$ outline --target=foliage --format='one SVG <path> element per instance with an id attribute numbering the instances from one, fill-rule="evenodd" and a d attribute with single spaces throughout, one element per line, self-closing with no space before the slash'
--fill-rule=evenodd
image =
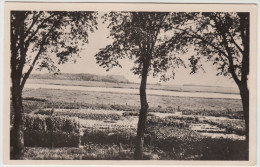
<path id="1" fill-rule="evenodd" d="M 55 11 L 12 11 L 11 14 L 11 74 L 13 81 L 13 86 L 20 87 L 19 89 L 22 90 L 33 69 L 37 66 L 39 70 L 45 68 L 52 72 L 59 72 L 54 60 L 58 58 L 58 64 L 63 64 L 78 53 L 80 46 L 88 42 L 88 33 L 93 32 L 97 25 L 95 12 L 77 12 Z"/>
<path id="2" fill-rule="evenodd" d="M 30 130 L 49 131 L 61 131 L 71 133 L 79 133 L 79 123 L 77 118 L 60 116 L 58 117 L 52 116 L 48 116 L 36 114 L 25 114 L 24 120 L 24 124 L 25 130 Z"/>
<path id="3" fill-rule="evenodd" d="M 44 110 L 42 109 L 37 110 L 39 111 L 34 112 L 34 114 L 47 115 L 52 115 L 54 111 L 54 109 L 47 109 L 49 110 L 45 109 Z"/>
<path id="4" fill-rule="evenodd" d="M 195 132 L 189 130 L 181 129 L 174 127 L 167 127 L 158 125 L 160 126 L 151 126 L 147 128 L 148 133 L 156 137 L 153 143 L 156 148 L 163 150 L 164 153 L 162 155 L 166 159 L 190 159 L 211 160 L 225 160 L 246 159 L 246 142 L 244 141 L 228 139 L 216 138 L 205 137 Z"/>
<path id="5" fill-rule="evenodd" d="M 112 44 L 108 45 L 99 52 L 96 56 L 97 62 L 104 68 L 109 70 L 115 66 L 121 67 L 119 60 L 127 58 L 134 61 L 135 65 L 132 69 L 134 74 L 140 75 L 145 61 L 149 68 L 152 72 L 154 77 L 161 73 L 161 80 L 167 80 L 168 78 L 165 74 L 168 69 L 172 69 L 170 77 L 174 77 L 174 68 L 184 65 L 183 61 L 175 54 L 169 51 L 161 52 L 158 50 L 163 50 L 168 45 L 164 43 L 167 41 L 166 35 L 172 28 L 173 24 L 181 24 L 188 18 L 193 16 L 191 15 L 185 15 L 181 13 L 153 12 L 111 12 L 103 16 L 104 20 L 109 22 L 110 36 L 114 41 Z M 179 53 L 183 53 L 187 50 L 182 50 L 180 44 L 177 44 L 173 47 L 180 48 L 175 51 Z"/>
<path id="6" fill-rule="evenodd" d="M 126 111 L 128 112 L 124 112 L 122 115 L 123 117 L 132 116 L 139 116 L 139 113 L 135 111 Z M 153 114 L 149 112 L 148 112 L 147 116 L 154 116 L 154 114 Z"/>
<path id="7" fill-rule="evenodd" d="M 186 123 L 185 125 L 189 125 L 189 123 L 207 123 L 192 116 L 172 116 L 161 118 L 153 116 L 149 116 L 147 129 L 145 133 L 145 139 L 144 143 L 145 149 L 144 154 L 146 159 L 153 159 L 155 158 L 165 160 L 224 160 L 242 160 L 246 159 L 244 150 L 246 145 L 244 141 L 237 140 L 205 137 L 196 132 L 190 130 L 182 124 Z M 45 150 L 42 154 L 34 152 L 25 152 L 29 159 L 110 159 L 133 159 L 133 148 L 136 131 L 134 129 L 124 128 L 119 126 L 104 128 L 93 125 L 92 127 L 87 127 L 83 132 L 80 143 L 84 145 L 84 149 L 62 148 L 55 148 L 51 150 L 59 150 L 63 152 L 50 152 L 45 148 L 30 148 L 30 150 Z M 29 146 L 35 146 L 33 145 L 48 147 L 54 146 L 55 147 L 71 145 L 76 146 L 79 140 L 75 132 L 75 139 L 71 133 L 56 131 L 59 134 L 56 139 L 52 141 L 51 138 L 46 136 L 51 136 L 52 132 L 26 130 L 25 134 L 29 134 L 30 131 L 33 131 L 31 135 L 25 135 L 25 144 Z M 212 121 L 213 125 L 218 123 L 222 126 L 238 128 L 242 125 L 241 120 L 227 120 L 227 122 L 219 121 Z M 121 142 L 121 152 L 118 150 Z M 57 141 L 63 140 L 64 137 L 64 141 L 58 143 Z M 65 150 L 75 150 L 71 152 Z M 209 122 L 206 122 L 211 124 L 209 120 L 205 120 Z M 43 141 L 45 136 L 47 140 Z"/>
<path id="8" fill-rule="evenodd" d="M 152 141 L 151 145 L 146 145 L 144 154 L 146 158 L 145 159 L 175 160 L 245 160 L 245 150 L 244 152 L 246 146 L 245 141 L 234 140 L 228 139 L 214 139 L 197 135 L 196 133 L 185 130 L 181 130 L 177 128 L 170 128 L 166 129 L 159 126 L 155 130 L 155 127 L 152 127 L 154 132 L 159 133 L 157 141 Z M 88 142 L 90 143 L 85 143 L 84 148 L 52 148 L 32 147 L 26 148 L 25 154 L 27 159 L 72 159 L 70 160 L 82 159 L 91 160 L 98 159 L 109 160 L 107 159 L 124 160 L 132 160 L 133 158 L 132 146 L 125 144 L 121 144 L 121 152 L 118 144 L 106 144 L 94 143 Z M 166 130 L 168 134 L 164 136 Z"/>
<path id="9" fill-rule="evenodd" d="M 153 117 L 148 117 L 147 122 L 148 126 L 155 126 L 153 125 L 159 126 L 157 125 L 166 126 L 170 126 L 180 128 L 180 129 L 185 128 L 189 128 L 189 127 L 191 123 L 195 123 L 199 122 L 199 121 L 198 117 L 191 116 L 189 117 L 184 117 L 172 116 L 168 116 L 164 118 L 162 118 L 155 116 L 151 116 Z"/>
<path id="10" fill-rule="evenodd" d="M 110 145 L 88 144 L 90 145 L 87 145 L 83 148 L 70 148 L 66 147 L 60 148 L 53 148 L 53 149 L 42 147 L 26 147 L 25 152 L 25 158 L 29 160 L 83 160 L 132 160 L 133 158 L 133 153 L 131 149 L 127 147 L 123 146 L 125 150 L 119 151 L 119 150 L 118 146 L 112 145 L 111 145 Z M 159 157 L 150 152 L 145 152 L 144 159 L 149 160 L 156 160 L 156 157 Z"/>
<path id="11" fill-rule="evenodd" d="M 62 131 L 48 131 L 36 130 L 26 129 L 24 132 L 24 145 L 28 147 L 78 147 L 79 145 L 79 134 L 70 132 L 70 133 Z M 12 142 L 11 140 L 11 144 L 12 146 Z"/>
<path id="12" fill-rule="evenodd" d="M 183 24 L 178 24 L 173 27 L 175 31 L 175 35 L 167 41 L 168 45 L 165 49 L 168 51 L 174 51 L 176 43 L 182 43 L 181 48 L 189 46 L 193 50 L 194 50 L 193 54 L 189 59 L 190 61 L 191 73 L 196 73 L 199 69 L 203 68 L 201 64 L 201 60 L 203 57 L 207 61 L 212 61 L 213 65 L 217 66 L 218 71 L 217 75 L 221 75 L 233 77 L 237 84 L 238 84 L 242 71 L 242 66 L 246 69 L 250 68 L 245 64 L 249 62 L 243 62 L 243 66 L 242 63 L 242 56 L 246 60 L 249 56 L 246 48 L 248 44 L 245 45 L 246 39 L 248 35 L 248 24 L 249 26 L 248 17 L 248 13 L 222 12 L 204 12 L 200 13 L 193 13 L 193 17 L 188 18 Z M 242 75 L 248 75 L 248 72 L 244 74 Z M 241 21 L 244 19 L 244 22 Z"/>
<path id="13" fill-rule="evenodd" d="M 203 121 L 203 122 L 213 125 L 215 125 L 219 127 L 220 128 L 225 128 L 228 134 L 229 133 L 234 133 L 240 135 L 245 135 L 245 130 L 244 121 L 242 120 L 213 120 L 206 119 L 204 120 Z"/>
<path id="14" fill-rule="evenodd" d="M 30 75 L 30 79 L 34 79 L 57 80 L 66 80 L 65 82 L 67 82 L 67 80 L 77 81 L 93 81 L 104 82 L 121 83 L 129 83 L 129 82 L 124 76 L 120 75 L 107 75 L 105 76 L 92 74 L 84 73 L 70 74 L 72 73 L 63 73 L 58 75 L 54 75 L 46 73 L 47 74 L 34 74 Z"/>
<path id="15" fill-rule="evenodd" d="M 88 42 L 88 31 L 93 32 L 96 25 L 96 12 L 83 12 L 61 11 L 11 11 L 10 21 L 11 57 L 10 63 L 11 65 L 11 77 L 12 85 L 11 89 L 12 97 L 12 103 L 14 110 L 14 124 L 13 128 L 15 129 L 13 135 L 15 139 L 14 148 L 14 155 L 15 159 L 22 159 L 24 153 L 23 114 L 22 94 L 25 84 L 31 73 L 36 66 L 40 70 L 44 68 L 51 72 L 55 73 L 60 72 L 54 59 L 58 60 L 58 64 L 63 64 L 73 57 L 76 62 L 75 56 L 79 56 L 78 53 L 81 48 L 79 46 Z"/>
<path id="16" fill-rule="evenodd" d="M 223 117 L 227 117 L 231 119 L 242 119 L 244 118 L 243 113 L 242 111 L 232 111 L 231 109 L 221 110 L 208 110 L 202 109 L 200 110 L 183 110 L 182 113 L 184 115 L 195 115 L 206 116 Z"/>
<path id="17" fill-rule="evenodd" d="M 62 117 L 49 116 L 37 114 L 25 114 L 24 119 L 24 142 L 25 146 L 36 147 L 34 146 L 41 147 L 77 147 L 79 144 L 79 123 L 77 118 L 69 117 Z M 14 140 L 12 136 L 11 139 L 11 145 L 13 145 Z M 11 137 L 14 132 L 14 131 L 15 130 L 11 129 Z"/>
<path id="18" fill-rule="evenodd" d="M 82 145 L 83 144 L 93 143 L 108 144 L 117 144 L 121 143 L 122 144 L 132 145 L 134 144 L 135 134 L 136 136 L 135 132 L 129 129 L 117 127 L 115 129 L 115 127 L 108 129 L 102 129 L 94 127 L 91 128 L 89 127 L 84 130 L 84 134 L 81 138 Z"/>
<path id="19" fill-rule="evenodd" d="M 243 113 L 241 108 L 236 101 L 230 100 L 208 99 L 201 99 L 191 98 L 185 99 L 177 97 L 179 98 L 174 98 L 174 101 L 179 102 L 182 114 L 185 115 L 211 116 L 218 117 L 227 117 L 231 119 L 243 119 Z M 139 110 L 139 106 L 125 105 L 115 104 L 117 105 L 101 104 L 89 104 L 90 101 L 82 102 L 64 102 L 63 98 L 61 99 L 55 99 L 58 101 L 50 101 L 43 99 L 27 100 L 27 98 L 24 99 L 24 109 L 26 113 L 31 113 L 32 111 L 36 111 L 42 110 L 43 113 L 46 108 L 77 109 L 83 108 L 87 109 L 100 110 L 100 109 L 105 110 L 114 110 L 132 112 L 136 112 Z M 153 112 L 166 113 L 173 113 L 173 111 L 163 108 L 154 107 L 150 107 L 148 114 Z M 212 109 L 208 108 L 208 104 L 213 105 L 219 104 L 217 106 L 221 105 L 223 108 L 215 107 Z M 53 90 L 48 93 L 45 89 L 44 93 L 47 93 L 43 98 L 46 98 Z M 231 105 L 236 105 L 236 108 L 232 109 L 228 108 L 233 106 Z M 168 97 L 164 99 L 167 101 L 173 97 Z M 12 116 L 13 110 L 11 105 L 11 114 Z M 181 109 L 185 107 L 191 109 Z M 191 103 L 192 100 L 195 103 Z M 199 108 L 196 106 L 199 105 Z M 34 93 L 33 91 L 31 95 Z"/>
<path id="20" fill-rule="evenodd" d="M 112 114 L 106 113 L 106 114 L 90 113 L 81 112 L 76 110 L 69 110 L 71 111 L 67 111 L 63 112 L 64 111 L 58 112 L 54 112 L 54 115 L 57 116 L 63 116 L 76 117 L 84 119 L 99 120 L 117 120 L 121 119 L 121 116 L 118 114 L 110 113 Z"/>

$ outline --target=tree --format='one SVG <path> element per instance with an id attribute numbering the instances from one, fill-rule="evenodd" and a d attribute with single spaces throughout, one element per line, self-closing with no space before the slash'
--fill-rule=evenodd
<path id="1" fill-rule="evenodd" d="M 115 66 L 121 67 L 119 60 L 126 58 L 133 60 L 135 65 L 132 69 L 133 73 L 141 77 L 140 90 L 140 99 L 141 107 L 139 115 L 139 119 L 137 129 L 135 152 L 135 159 L 143 159 L 143 147 L 147 116 L 149 106 L 147 100 L 146 92 L 147 76 L 152 72 L 154 76 L 158 76 L 160 73 L 162 81 L 168 78 L 165 73 L 168 69 L 177 67 L 183 65 L 183 61 L 169 52 L 162 54 L 157 50 L 163 45 L 165 40 L 165 33 L 171 30 L 172 25 L 176 22 L 180 22 L 179 19 L 174 20 L 176 13 L 172 14 L 165 12 L 110 12 L 109 14 L 105 14 L 103 18 L 107 21 L 110 21 L 109 25 L 110 31 L 110 36 L 114 40 L 113 43 L 108 45 L 97 53 L 96 56 L 97 63 L 101 66 L 109 70 Z M 177 53 L 184 52 L 186 50 L 179 49 Z M 174 72 L 172 72 L 173 76 Z"/>
<path id="2" fill-rule="evenodd" d="M 12 98 L 12 104 L 14 109 L 13 134 L 12 138 L 14 139 L 13 148 L 13 159 L 23 159 L 24 149 L 23 114 L 22 93 L 24 86 L 32 71 L 37 65 L 39 69 L 46 68 L 51 72 L 57 72 L 59 71 L 53 60 L 52 55 L 56 57 L 58 64 L 62 64 L 68 61 L 73 56 L 77 54 L 81 45 L 88 42 L 88 33 L 89 31 L 93 32 L 97 25 L 95 12 L 80 12 L 50 11 L 12 11 L 11 15 L 11 72 L 12 86 L 11 90 Z"/>
<path id="3" fill-rule="evenodd" d="M 243 112 L 246 128 L 246 141 L 249 142 L 249 91 L 247 83 L 248 80 L 249 68 L 249 13 L 222 13 L 218 12 L 216 13 L 212 12 L 210 13 L 194 13 L 194 18 L 186 21 L 184 24 L 175 26 L 175 35 L 166 42 L 169 43 L 183 43 L 183 41 L 188 42 L 185 46 L 194 46 L 195 52 L 190 58 L 190 66 L 192 70 L 191 73 L 197 72 L 202 67 L 200 63 L 202 58 L 206 58 L 207 61 L 212 61 L 217 67 L 218 71 L 217 75 L 224 75 L 233 78 L 239 89 L 243 107 Z M 165 49 L 172 49 L 169 47 Z"/>

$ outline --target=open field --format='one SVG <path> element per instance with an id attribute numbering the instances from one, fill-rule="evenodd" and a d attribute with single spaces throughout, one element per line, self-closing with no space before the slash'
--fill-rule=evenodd
<path id="1" fill-rule="evenodd" d="M 204 160 L 241 160 L 245 159 L 245 151 L 244 122 L 240 119 L 230 119 L 226 117 L 203 116 L 197 115 L 181 115 L 177 113 L 163 113 L 153 112 L 148 115 L 147 128 L 145 139 L 145 159 L 165 159 L 189 160 L 193 159 Z M 80 126 L 80 147 L 75 147 L 74 143 L 65 147 L 58 147 L 55 144 L 50 147 L 43 147 L 41 142 L 37 142 L 38 138 L 41 138 L 39 133 L 36 137 L 32 135 L 26 137 L 35 140 L 29 143 L 26 148 L 26 159 L 133 159 L 134 144 L 134 140 L 136 133 L 136 127 L 138 119 L 138 113 L 134 111 L 102 110 L 87 108 L 89 109 L 55 109 L 51 115 L 51 109 L 46 108 L 39 110 L 34 110 L 33 115 L 37 116 L 42 115 L 60 118 L 64 116 L 76 118 L 77 116 Z M 30 144 L 35 142 L 35 146 Z M 28 103 L 30 100 L 24 100 Z"/>
<path id="2" fill-rule="evenodd" d="M 81 103 L 90 105 L 96 108 L 100 107 L 103 108 L 110 109 L 108 107 L 112 105 L 117 106 L 122 106 L 121 110 L 139 110 L 140 106 L 139 95 L 129 94 L 110 93 L 102 92 L 86 92 L 71 90 L 65 90 L 43 89 L 25 89 L 23 95 L 24 98 L 29 98 L 46 99 L 49 101 L 53 101 L 58 102 L 62 108 L 62 103 L 70 103 L 71 108 L 78 105 L 77 103 Z M 200 98 L 180 97 L 158 96 L 151 95 L 147 97 L 149 105 L 151 110 L 155 111 L 159 111 L 174 110 L 178 109 L 185 113 L 194 114 L 198 113 L 200 114 L 213 115 L 217 115 L 221 116 L 221 114 L 232 115 L 242 115 L 242 105 L 240 100 L 232 99 L 214 99 Z"/>
<path id="3" fill-rule="evenodd" d="M 135 83 L 129 83 L 111 82 L 107 82 L 89 81 L 85 81 L 65 80 L 60 80 L 40 79 L 29 79 L 26 84 L 46 84 L 55 85 L 74 86 L 95 87 L 116 88 L 120 88 L 139 89 L 140 84 Z M 192 92 L 202 92 L 217 93 L 234 94 L 238 94 L 239 92 L 237 88 L 220 87 L 216 87 L 197 85 L 171 85 L 151 84 L 147 84 L 147 89 L 154 90 L 164 90 L 171 91 Z"/>
<path id="4" fill-rule="evenodd" d="M 138 119 L 138 112 L 140 108 L 139 95 L 133 94 L 128 94 L 104 92 L 86 92 L 74 90 L 40 89 L 30 89 L 26 88 L 23 93 L 24 103 L 24 109 L 28 117 L 29 122 L 25 137 L 26 148 L 25 155 L 25 159 L 109 159 L 122 160 L 133 159 L 135 138 Z M 145 133 L 145 159 L 178 160 L 245 160 L 247 152 L 244 133 L 245 128 L 243 118 L 241 101 L 237 99 L 224 99 L 180 97 L 176 97 L 152 95 L 148 95 L 149 109 L 147 124 L 147 129 Z M 41 126 L 51 124 L 44 121 L 38 125 L 37 121 L 44 119 L 64 118 L 68 119 L 73 118 L 77 118 L 78 126 L 72 133 L 55 131 L 39 131 L 38 126 L 44 129 L 48 129 Z M 65 138 L 65 134 L 67 139 L 62 143 L 57 143 L 56 139 Z M 43 141 L 38 138 L 44 138 L 49 139 Z"/>

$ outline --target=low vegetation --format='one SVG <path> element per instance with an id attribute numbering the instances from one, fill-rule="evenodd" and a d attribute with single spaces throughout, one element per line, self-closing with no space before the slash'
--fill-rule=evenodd
<path id="1" fill-rule="evenodd" d="M 24 129 L 24 142 L 25 146 L 36 147 L 78 147 L 79 145 L 79 131 L 80 127 L 79 123 L 78 118 L 74 117 L 66 117 L 58 116 L 60 117 L 42 115 L 38 114 L 25 114 Z M 11 133 L 12 135 L 13 131 L 11 128 Z M 11 147 L 13 142 L 11 139 Z"/>
<path id="2" fill-rule="evenodd" d="M 26 159 L 93 159 L 121 160 L 133 159 L 137 120 L 140 108 L 137 102 L 132 95 L 118 94 L 113 94 L 113 99 L 118 101 L 117 103 L 109 101 L 108 96 L 112 93 L 88 92 L 66 91 L 58 90 L 38 89 L 36 95 L 34 90 L 28 90 L 24 92 L 24 109 L 26 113 L 25 118 L 25 144 L 26 148 L 25 155 Z M 205 124 L 215 126 L 224 129 L 226 134 L 244 135 L 244 121 L 242 120 L 241 105 L 237 100 L 227 99 L 223 100 L 219 99 L 203 99 L 175 97 L 153 96 L 149 96 L 149 101 L 155 102 L 150 105 L 147 122 L 147 128 L 145 132 L 144 153 L 145 159 L 180 160 L 241 160 L 246 159 L 245 152 L 246 145 L 244 140 L 227 138 L 215 138 L 203 135 L 199 132 L 189 129 L 195 124 Z M 90 102 L 98 96 L 97 102 Z M 127 104 L 121 99 L 128 99 Z M 51 95 L 55 101 L 50 99 Z"/>
<path id="3" fill-rule="evenodd" d="M 30 113 L 31 111 L 38 110 L 41 108 L 76 109 L 84 108 L 99 109 L 109 110 L 128 111 L 133 111 L 138 112 L 140 109 L 139 103 L 137 95 L 121 94 L 116 94 L 97 92 L 91 92 L 71 91 L 40 89 L 36 90 L 31 90 L 25 91 L 24 96 L 24 108 L 25 112 Z M 195 115 L 206 116 L 223 117 L 227 117 L 231 119 L 243 119 L 243 113 L 241 109 L 242 108 L 240 100 L 226 99 L 215 99 L 178 97 L 156 96 L 149 96 L 149 100 L 153 102 L 150 104 L 149 112 L 169 113 L 180 112 L 184 115 Z M 53 96 L 53 100 L 47 100 L 49 96 Z"/>
<path id="4" fill-rule="evenodd" d="M 117 120 L 121 119 L 121 115 L 117 114 L 112 114 L 90 113 L 86 113 L 82 112 L 79 110 L 73 110 L 59 111 L 55 111 L 54 113 L 54 109 L 44 110 L 41 109 L 41 110 L 35 112 L 35 114 L 47 115 L 58 116 L 62 116 L 75 117 L 83 119 L 101 120 Z"/>
<path id="5" fill-rule="evenodd" d="M 30 75 L 30 79 L 42 79 L 49 80 L 47 79 L 56 80 L 65 80 L 82 81 L 94 81 L 105 82 L 122 83 L 129 83 L 129 82 L 124 76 L 118 75 L 105 75 L 107 76 L 98 75 L 83 73 L 74 74 L 68 73 L 57 74 L 55 75 L 48 73 L 44 74 L 32 74 Z"/>

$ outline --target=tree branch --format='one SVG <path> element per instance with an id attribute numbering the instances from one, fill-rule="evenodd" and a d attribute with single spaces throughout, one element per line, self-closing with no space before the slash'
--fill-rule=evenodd
<path id="1" fill-rule="evenodd" d="M 155 34 L 155 36 L 153 33 L 155 39 L 154 40 L 150 50 L 150 53 L 152 53 L 156 42 L 157 40 L 157 38 L 163 23 L 168 16 L 168 14 L 167 14 L 165 15 L 164 15 L 162 20 L 160 21 L 159 26 Z"/>
<path id="2" fill-rule="evenodd" d="M 32 64 L 28 70 L 25 74 L 22 80 L 21 84 L 21 88 L 23 89 L 26 82 L 29 77 L 29 76 L 31 73 L 37 61 L 43 50 L 44 45 L 46 44 L 47 38 L 48 37 L 50 33 L 53 29 L 55 25 L 55 21 L 52 26 L 48 32 L 44 37 L 40 45 L 40 48 L 34 59 Z"/>
<path id="3" fill-rule="evenodd" d="M 231 38 L 231 42 L 234 43 L 234 44 L 238 49 L 240 51 L 243 56 L 244 52 L 241 48 L 236 42 L 230 32 L 228 30 L 228 33 Z"/>
<path id="4" fill-rule="evenodd" d="M 55 16 L 55 14 L 53 14 L 51 15 L 42 21 L 40 25 L 39 25 L 35 31 L 36 32 L 33 32 L 31 36 L 26 40 L 28 41 L 25 41 L 25 46 L 28 47 L 32 39 L 44 24 L 45 23 L 51 18 Z"/>
<path id="5" fill-rule="evenodd" d="M 238 77 L 236 73 L 235 74 L 234 66 L 232 58 L 227 59 L 229 60 L 229 66 L 230 72 L 237 85 L 240 86 L 241 82 Z"/>
<path id="6" fill-rule="evenodd" d="M 183 31 L 188 34 L 191 38 L 195 38 L 199 39 L 205 43 L 206 43 L 212 47 L 224 56 L 228 58 L 228 55 L 219 48 L 210 42 L 205 39 L 199 35 L 197 35 L 194 31 L 193 34 L 190 34 L 185 30 L 178 28 L 173 28 L 175 29 Z"/>
<path id="7" fill-rule="evenodd" d="M 33 18 L 33 22 L 32 23 L 28 29 L 25 34 L 25 39 L 27 37 L 30 31 L 37 21 L 39 17 L 43 12 L 41 10 L 37 16 Z"/>
<path id="8" fill-rule="evenodd" d="M 238 86 L 240 86 L 241 82 L 238 77 L 235 71 L 235 69 L 234 65 L 231 51 L 228 45 L 228 42 L 226 37 L 226 33 L 223 30 L 221 25 L 220 27 L 218 26 L 216 27 L 220 33 L 220 36 L 221 34 L 223 40 L 222 41 L 224 44 L 224 46 L 229 56 L 228 58 L 229 62 L 229 70 L 233 78 Z M 224 25 L 223 24 L 221 20 L 220 16 L 219 15 L 220 24 Z M 228 29 L 227 31 L 229 32 Z"/>

